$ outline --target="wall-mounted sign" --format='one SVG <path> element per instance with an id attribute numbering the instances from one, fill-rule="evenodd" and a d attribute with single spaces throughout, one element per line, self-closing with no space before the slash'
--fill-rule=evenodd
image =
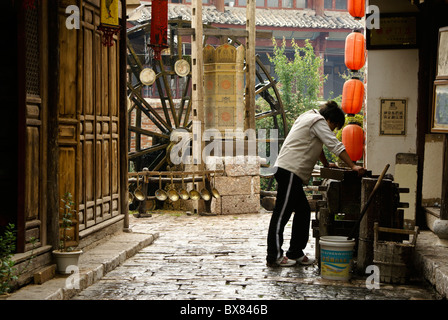
<path id="1" fill-rule="evenodd" d="M 432 115 L 432 132 L 436 132 L 447 133 L 448 131 L 448 80 L 439 80 L 434 82 L 433 98 Z"/>
<path id="2" fill-rule="evenodd" d="M 406 135 L 406 121 L 407 99 L 381 99 L 380 118 L 380 135 Z"/>
<path id="3" fill-rule="evenodd" d="M 375 49 L 404 49 L 417 48 L 417 15 L 412 13 L 408 14 L 405 13 L 401 14 L 393 14 L 381 13 L 380 18 L 380 29 L 368 28 L 366 29 L 367 33 L 366 41 L 368 50 Z"/>
<path id="4" fill-rule="evenodd" d="M 448 27 L 444 27 L 439 29 L 439 41 L 438 46 L 437 67 L 437 72 L 436 79 L 448 79 Z"/>

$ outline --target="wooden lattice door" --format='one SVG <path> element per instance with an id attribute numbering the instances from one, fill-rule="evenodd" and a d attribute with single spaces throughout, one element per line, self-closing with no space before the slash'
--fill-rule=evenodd
<path id="1" fill-rule="evenodd" d="M 81 1 L 80 6 L 81 25 L 79 30 L 61 27 L 60 32 L 60 90 L 59 121 L 59 190 L 60 196 L 68 191 L 73 192 L 78 210 L 78 231 L 86 230 L 120 214 L 119 193 L 119 119 L 118 115 L 119 93 L 119 52 L 118 39 L 114 38 L 114 45 L 110 47 L 103 46 L 101 40 L 101 32 L 97 30 L 100 20 L 100 8 L 89 1 Z M 64 27 L 66 15 L 60 14 L 60 25 Z"/>

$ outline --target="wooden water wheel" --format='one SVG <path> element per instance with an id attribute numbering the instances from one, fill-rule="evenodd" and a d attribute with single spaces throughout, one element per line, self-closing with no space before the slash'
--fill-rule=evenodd
<path id="1" fill-rule="evenodd" d="M 136 44 L 136 41 L 129 41 L 138 36 L 149 34 L 150 28 L 150 23 L 143 24 L 130 29 L 127 33 L 128 65 L 128 97 L 129 159 L 132 163 L 134 171 L 141 171 L 144 167 L 152 171 L 166 171 L 169 165 L 173 169 L 169 157 L 169 152 L 173 145 L 170 138 L 177 128 L 183 128 L 191 132 L 191 71 L 179 75 L 175 68 L 177 62 L 182 60 L 189 62 L 190 57 L 183 55 L 183 46 L 180 35 L 188 35 L 188 30 L 191 30 L 191 22 L 182 20 L 169 20 L 169 49 L 163 54 L 161 60 L 151 59 L 151 49 L 147 49 L 146 43 Z M 278 138 L 281 143 L 287 132 L 286 118 L 276 82 L 271 76 L 258 56 L 256 60 L 257 68 L 256 75 L 257 79 L 256 90 L 257 97 L 261 97 L 265 101 L 264 106 L 256 111 L 255 121 L 269 122 L 269 128 L 278 129 Z M 143 97 L 142 92 L 145 88 L 145 83 L 153 83 L 149 86 L 156 92 L 159 97 L 157 103 Z M 227 32 L 225 36 L 228 43 L 236 45 L 242 45 L 238 40 L 231 37 L 232 32 Z M 147 71 L 146 79 L 141 79 L 140 74 Z M 173 84 L 182 82 L 182 87 L 174 88 Z M 174 90 L 181 91 L 181 96 L 175 96 Z M 213 28 L 205 24 L 203 30 Z M 207 43 L 207 35 L 204 40 L 204 44 Z M 147 50 L 146 55 L 142 53 Z"/>

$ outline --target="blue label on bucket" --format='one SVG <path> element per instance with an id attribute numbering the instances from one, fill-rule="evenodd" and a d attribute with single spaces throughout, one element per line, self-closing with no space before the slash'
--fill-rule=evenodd
<path id="1" fill-rule="evenodd" d="M 321 249 L 321 260 L 322 262 L 341 263 L 349 263 L 352 258 L 352 251 L 338 251 Z"/>

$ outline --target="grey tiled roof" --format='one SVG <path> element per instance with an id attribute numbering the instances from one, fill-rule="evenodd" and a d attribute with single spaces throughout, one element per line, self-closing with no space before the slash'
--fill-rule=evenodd
<path id="1" fill-rule="evenodd" d="M 329 29 L 354 29 L 363 28 L 363 23 L 355 20 L 348 12 L 334 11 L 325 11 L 324 16 L 316 16 L 314 10 L 306 9 L 298 10 L 266 9 L 256 8 L 256 26 L 283 27 Z M 242 7 L 225 7 L 225 12 L 218 12 L 214 6 L 202 6 L 203 16 L 203 23 L 215 23 L 233 25 L 246 25 L 246 8 Z M 181 16 L 183 20 L 191 21 L 191 6 L 183 4 L 175 4 L 169 3 L 169 19 L 175 19 Z M 139 17 L 136 21 L 138 23 L 143 23 L 150 20 L 151 10 L 150 6 L 141 6 L 136 10 L 141 10 Z"/>

